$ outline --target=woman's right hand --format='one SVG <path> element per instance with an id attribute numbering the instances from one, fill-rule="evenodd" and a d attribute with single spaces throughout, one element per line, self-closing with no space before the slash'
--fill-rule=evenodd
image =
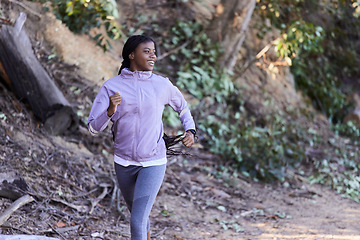
<path id="1" fill-rule="evenodd" d="M 107 111 L 107 115 L 110 117 L 111 116 L 116 112 L 117 108 L 118 105 L 119 107 L 120 103 L 121 105 L 122 99 L 119 93 L 120 92 L 117 92 L 113 95 L 109 97 L 110 101 L 109 106 Z"/>

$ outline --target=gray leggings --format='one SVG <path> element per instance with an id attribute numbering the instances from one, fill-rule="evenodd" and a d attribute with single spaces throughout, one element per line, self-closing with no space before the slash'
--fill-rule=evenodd
<path id="1" fill-rule="evenodd" d="M 156 197 L 163 181 L 166 168 L 166 164 L 158 166 L 143 167 L 139 166 L 132 166 L 124 167 L 115 163 L 115 169 L 120 189 L 128 207 L 131 213 L 130 227 L 131 229 L 131 240 L 147 240 L 147 233 L 150 229 L 149 216 Z"/>

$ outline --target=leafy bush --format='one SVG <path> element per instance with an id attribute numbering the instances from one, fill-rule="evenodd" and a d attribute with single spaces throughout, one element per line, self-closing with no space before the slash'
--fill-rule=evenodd
<path id="1" fill-rule="evenodd" d="M 219 55 L 221 51 L 218 45 L 211 42 L 199 23 L 193 22 L 182 22 L 180 21 L 171 28 L 171 39 L 164 39 L 164 47 L 167 49 L 173 49 L 180 45 L 185 43 L 186 47 L 182 47 L 179 51 L 179 56 L 172 55 L 171 58 L 179 67 L 177 74 L 178 77 L 176 82 L 178 86 L 188 91 L 195 97 L 199 99 L 206 97 L 211 97 L 216 98 L 217 102 L 223 102 L 234 90 L 234 85 L 229 76 L 224 70 L 219 69 L 217 62 Z"/>
<path id="2" fill-rule="evenodd" d="M 264 21 L 269 18 L 272 27 L 276 27 L 282 31 L 282 38 L 277 45 L 279 56 L 286 56 L 292 58 L 292 66 L 291 68 L 295 78 L 296 86 L 312 99 L 314 106 L 325 114 L 335 123 L 341 122 L 346 112 L 351 106 L 351 102 L 347 101 L 346 96 L 348 93 L 345 82 L 355 76 L 360 76 L 360 71 L 358 67 L 360 63 L 360 59 L 356 51 L 356 41 L 360 41 L 360 21 L 354 17 L 358 9 L 358 1 L 341 1 L 329 2 L 326 7 L 327 13 L 321 6 L 323 3 L 304 0 L 299 0 L 292 2 L 281 0 L 263 0 L 257 6 L 257 15 L 262 17 Z M 307 16 L 315 13 L 326 16 L 332 20 L 324 23 L 316 18 Z M 269 27 L 265 24 L 261 25 L 257 24 L 261 30 L 260 38 Z M 302 13 L 307 12 L 306 16 Z"/>
<path id="3" fill-rule="evenodd" d="M 290 25 L 287 33 L 284 33 L 282 38 L 277 44 L 276 49 L 281 57 L 288 57 L 293 59 L 292 71 L 295 77 L 297 88 L 303 90 L 303 92 L 313 100 L 314 105 L 324 113 L 331 119 L 337 116 L 337 115 L 343 108 L 347 107 L 346 96 L 340 87 L 340 82 L 336 80 L 335 76 L 336 74 L 334 67 L 323 54 L 324 50 L 322 45 L 325 38 L 325 32 L 322 27 L 313 25 L 312 23 L 296 21 Z"/>
<path id="4" fill-rule="evenodd" d="M 311 183 L 317 183 L 329 186 L 331 186 L 336 192 L 357 202 L 360 202 L 360 179 L 359 175 L 360 169 L 360 164 L 358 160 L 360 156 L 357 151 L 359 144 L 352 145 L 344 143 L 338 144 L 339 138 L 338 137 L 330 139 L 332 146 L 335 150 L 332 154 L 325 157 L 314 162 L 315 166 L 315 172 L 309 179 Z"/>
<path id="5" fill-rule="evenodd" d="M 353 122 L 351 121 L 349 121 L 344 124 L 343 123 L 339 123 L 333 126 L 333 131 L 338 135 L 348 137 L 352 139 L 356 144 L 360 138 L 360 130 L 358 126 Z"/>
<path id="6" fill-rule="evenodd" d="M 176 82 L 178 86 L 189 91 L 195 98 L 199 99 L 199 104 L 193 109 L 205 146 L 211 151 L 224 157 L 234 164 L 246 175 L 265 180 L 281 180 L 285 178 L 287 168 L 292 168 L 300 163 L 305 155 L 303 148 L 299 147 L 300 133 L 303 129 L 280 114 L 267 115 L 259 124 L 258 119 L 251 117 L 245 109 L 240 88 L 232 80 L 232 75 L 219 68 L 217 61 L 221 53 L 219 46 L 211 42 L 198 23 L 190 22 L 179 22 L 171 28 L 171 32 L 167 34 L 172 38 L 163 39 L 164 45 L 167 50 L 176 49 L 180 46 L 186 46 L 180 48 L 179 52 L 170 58 L 179 66 L 177 73 L 178 77 Z"/>
<path id="7" fill-rule="evenodd" d="M 326 8 L 321 8 L 321 4 L 326 3 L 306 0 L 289 1 L 279 0 L 262 0 L 257 6 L 257 14 L 264 19 L 269 19 L 273 28 L 277 27 L 282 33 L 282 37 L 278 42 L 276 48 L 280 56 L 292 58 L 291 70 L 295 77 L 296 86 L 312 99 L 315 107 L 325 113 L 333 124 L 332 129 L 336 135 L 329 139 L 325 139 L 312 146 L 322 150 L 320 156 L 311 156 L 314 169 L 314 175 L 310 177 L 311 183 L 319 183 L 331 186 L 335 190 L 356 201 L 360 201 L 360 181 L 358 177 L 360 171 L 359 158 L 357 151 L 360 132 L 359 128 L 352 123 L 342 124 L 342 119 L 352 106 L 351 102 L 347 101 L 346 96 L 350 94 L 353 89 L 353 80 L 360 76 L 360 71 L 358 67 L 360 63 L 359 50 L 355 45 L 360 41 L 359 0 L 343 1 L 328 1 Z M 260 27 L 260 37 L 269 28 L 265 24 Z M 313 16 L 321 14 L 330 21 L 324 22 Z M 343 137 L 350 138 L 343 141 Z"/>
<path id="8" fill-rule="evenodd" d="M 181 47 L 176 55 L 170 56 L 175 66 L 179 66 L 177 73 L 178 77 L 177 85 L 189 91 L 194 97 L 198 98 L 200 103 L 193 110 L 206 147 L 211 151 L 224 157 L 236 165 L 241 172 L 256 179 L 269 180 L 284 180 L 288 169 L 298 170 L 301 163 L 308 159 L 306 151 L 309 147 L 324 149 L 325 157 L 320 156 L 312 157 L 314 164 L 314 170 L 319 174 L 312 177 L 312 182 L 327 183 L 334 178 L 335 171 L 321 172 L 325 169 L 322 163 L 325 158 L 332 159 L 331 154 L 339 157 L 338 167 L 347 169 L 354 164 L 355 154 L 342 145 L 335 147 L 327 143 L 315 129 L 300 125 L 295 119 L 301 113 L 269 113 L 254 119 L 245 109 L 241 94 L 241 88 L 232 82 L 232 75 L 219 69 L 216 61 L 222 52 L 217 44 L 211 43 L 198 23 L 188 22 L 178 22 L 167 35 L 172 37 L 163 39 L 164 45 L 167 51 Z M 342 109 L 347 107 L 343 86 L 339 80 L 341 76 L 340 70 L 344 65 L 349 66 L 349 62 L 334 66 L 335 60 L 331 57 L 327 46 L 338 37 L 331 37 L 330 31 L 299 17 L 305 5 L 310 4 L 306 1 L 298 0 L 296 4 L 282 8 L 284 2 L 274 0 L 277 4 L 278 10 L 272 12 L 274 26 L 278 26 L 283 31 L 282 38 L 275 44 L 280 57 L 292 59 L 292 70 L 296 78 L 296 86 L 312 98 L 315 105 L 331 118 L 339 121 Z M 351 171 L 336 176 L 339 180 L 332 186 L 347 195 L 357 196 L 357 191 L 353 188 L 358 180 L 350 178 L 351 174 L 358 173 L 359 168 L 353 167 Z M 355 127 L 346 126 L 337 129 L 342 133 L 356 134 Z M 348 66 L 349 72 L 356 73 L 356 69 Z M 330 51 L 337 50 L 331 46 Z M 350 56 L 344 53 L 339 56 Z"/>
<path id="9" fill-rule="evenodd" d="M 208 143 L 211 147 L 210 150 L 215 153 L 223 155 L 227 159 L 236 161 L 236 164 L 243 174 L 259 179 L 268 181 L 271 180 L 278 180 L 283 181 L 287 173 L 287 169 L 292 169 L 300 164 L 305 157 L 305 152 L 301 142 L 305 140 L 300 138 L 300 132 L 305 130 L 280 115 L 267 115 L 266 126 L 259 126 L 254 119 L 250 119 L 243 118 L 241 113 L 236 112 L 233 119 L 228 119 L 232 124 L 225 124 L 220 118 L 224 116 L 224 112 L 217 116 L 211 115 L 200 121 L 200 127 L 207 135 L 210 139 Z M 226 118 L 230 115 L 226 113 Z"/>
<path id="10" fill-rule="evenodd" d="M 114 0 L 50 0 L 53 6 L 53 11 L 57 18 L 64 22 L 69 29 L 75 33 L 89 33 L 91 29 L 98 28 L 103 25 L 104 26 L 108 37 L 112 39 L 117 39 L 121 37 L 122 33 L 115 20 L 119 15 L 116 3 Z M 102 34 L 98 34 L 93 37 L 96 42 L 100 46 L 106 51 L 107 47 L 111 47 L 110 42 Z"/>

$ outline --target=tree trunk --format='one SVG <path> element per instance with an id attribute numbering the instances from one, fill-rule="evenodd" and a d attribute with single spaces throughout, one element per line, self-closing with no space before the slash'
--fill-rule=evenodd
<path id="1" fill-rule="evenodd" d="M 256 0 L 237 0 L 231 1 L 225 0 L 221 0 L 220 4 L 216 7 L 216 12 L 213 19 L 209 25 L 210 27 L 207 31 L 208 36 L 212 39 L 213 42 L 220 42 L 223 47 L 224 51 L 221 60 L 221 67 L 231 70 L 233 70 L 237 59 L 238 53 L 245 39 L 247 29 L 256 5 Z"/>
<path id="2" fill-rule="evenodd" d="M 0 31 L 0 62 L 2 63 L 4 74 L 10 83 L 12 88 L 20 100 L 28 102 L 34 113 L 44 124 L 44 127 L 52 134 L 61 134 L 66 130 L 78 124 L 77 117 L 69 103 L 42 66 L 34 54 L 31 43 L 23 27 L 26 17 L 25 13 L 21 13 L 14 26 L 7 25 L 3 25 Z"/>

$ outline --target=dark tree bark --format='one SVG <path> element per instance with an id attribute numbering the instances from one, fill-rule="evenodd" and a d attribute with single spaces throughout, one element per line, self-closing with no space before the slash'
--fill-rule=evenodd
<path id="1" fill-rule="evenodd" d="M 245 39 L 247 29 L 253 13 L 256 4 L 256 0 L 236 0 L 232 1 L 226 0 L 221 0 L 213 19 L 210 23 L 207 33 L 213 42 L 220 42 L 224 49 L 223 55 L 221 59 L 221 66 L 230 70 L 234 68 L 237 59 L 238 53 Z"/>
<path id="2" fill-rule="evenodd" d="M 7 77 L 11 83 L 11 87 L 21 101 L 28 102 L 33 112 L 43 123 L 45 127 L 51 134 L 58 135 L 78 124 L 77 117 L 67 100 L 43 67 L 34 54 L 31 43 L 23 27 L 26 17 L 25 13 L 21 13 L 14 26 L 7 25 L 3 25 L 0 31 L 0 62 Z"/>

